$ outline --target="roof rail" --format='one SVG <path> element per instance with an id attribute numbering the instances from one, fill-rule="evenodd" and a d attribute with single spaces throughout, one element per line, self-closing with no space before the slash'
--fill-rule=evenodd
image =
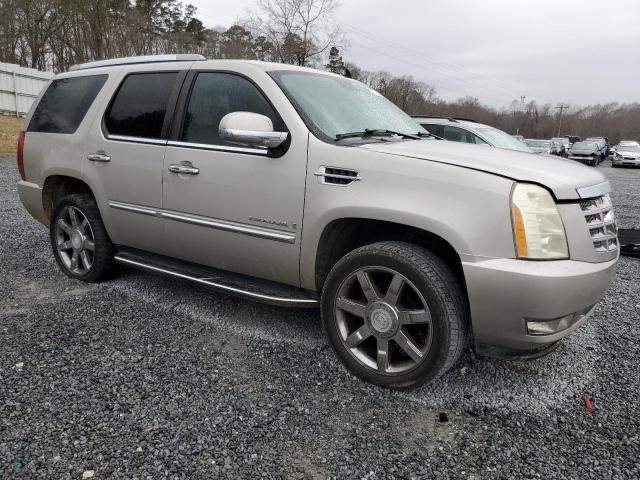
<path id="1" fill-rule="evenodd" d="M 207 60 L 204 56 L 197 54 L 165 54 L 161 55 L 151 55 L 126 57 L 103 60 L 74 65 L 68 69 L 72 71 L 109 66 L 163 62 L 186 61 L 194 61 Z"/>
<path id="2" fill-rule="evenodd" d="M 458 119 L 452 117 L 442 116 L 422 115 L 409 115 L 413 118 L 423 118 L 438 119 L 442 119 L 449 120 L 449 121 L 457 123 Z"/>

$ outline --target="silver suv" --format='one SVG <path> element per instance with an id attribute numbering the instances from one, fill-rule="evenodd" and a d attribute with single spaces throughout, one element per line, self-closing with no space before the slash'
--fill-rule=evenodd
<path id="1" fill-rule="evenodd" d="M 323 328 L 338 356 L 356 376 L 386 387 L 409 388 L 437 378 L 454 364 L 469 340 L 480 354 L 535 357 L 551 350 L 559 341 L 586 321 L 612 280 L 619 252 L 608 184 L 601 173 L 578 164 L 511 151 L 444 142 L 434 138 L 382 96 L 357 81 L 311 69 L 251 61 L 205 61 L 194 55 L 156 58 L 136 58 L 86 64 L 54 77 L 27 117 L 18 155 L 20 199 L 32 216 L 49 227 L 52 250 L 60 269 L 71 278 L 94 283 L 115 276 L 118 264 L 175 277 L 232 294 L 277 305 L 320 308 Z"/>

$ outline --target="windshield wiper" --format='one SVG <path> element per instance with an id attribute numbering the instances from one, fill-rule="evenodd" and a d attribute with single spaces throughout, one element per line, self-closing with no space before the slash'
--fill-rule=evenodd
<path id="1" fill-rule="evenodd" d="M 439 140 L 444 140 L 443 138 L 432 133 L 428 132 L 418 132 L 416 135 L 422 138 L 430 137 Z"/>
<path id="2" fill-rule="evenodd" d="M 392 135 L 400 136 L 404 138 L 418 139 L 422 138 L 416 134 L 411 134 L 403 133 L 385 129 L 366 129 L 362 131 L 338 134 L 335 136 L 334 141 L 337 141 L 348 138 L 360 137 L 364 138 L 376 136 L 394 136 Z"/>

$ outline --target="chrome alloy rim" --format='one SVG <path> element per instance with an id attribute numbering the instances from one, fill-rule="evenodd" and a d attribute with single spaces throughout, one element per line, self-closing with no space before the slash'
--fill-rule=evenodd
<path id="1" fill-rule="evenodd" d="M 95 245 L 93 232 L 86 216 L 78 209 L 72 206 L 67 206 L 63 210 L 57 221 L 55 228 L 55 237 L 57 250 L 60 258 L 67 269 L 75 274 L 81 275 L 85 274 L 90 270 L 93 263 L 95 251 Z"/>
<path id="2" fill-rule="evenodd" d="M 354 358 L 363 365 L 382 374 L 402 374 L 414 369 L 425 360 L 431 347 L 433 333 L 431 313 L 424 298 L 415 286 L 404 275 L 385 267 L 366 267 L 352 273 L 341 283 L 336 296 L 336 319 L 340 337 L 344 345 Z"/>

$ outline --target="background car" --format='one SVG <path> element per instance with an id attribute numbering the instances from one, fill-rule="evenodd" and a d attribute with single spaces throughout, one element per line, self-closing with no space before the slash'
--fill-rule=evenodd
<path id="1" fill-rule="evenodd" d="M 569 139 L 565 137 L 555 137 L 551 139 L 552 145 L 552 152 L 550 153 L 560 156 L 568 156 L 568 151 L 571 145 Z"/>
<path id="2" fill-rule="evenodd" d="M 576 142 L 570 149 L 568 158 L 570 159 L 579 161 L 587 165 L 597 166 L 604 158 L 602 151 L 602 145 L 594 141 L 588 141 Z"/>
<path id="3" fill-rule="evenodd" d="M 512 136 L 503 131 L 487 125 L 479 123 L 469 119 L 442 117 L 413 116 L 414 120 L 431 133 L 447 140 L 458 142 L 492 146 L 493 147 L 530 153 L 535 153 L 523 143 Z"/>
<path id="4" fill-rule="evenodd" d="M 612 167 L 627 166 L 633 166 L 640 167 L 640 147 L 635 141 L 636 145 L 630 144 L 621 145 L 623 146 L 618 145 L 612 157 Z"/>
<path id="5" fill-rule="evenodd" d="M 529 148 L 531 150 L 535 153 L 540 154 L 551 154 L 552 149 L 551 140 L 531 139 L 525 139 L 525 143 Z"/>
<path id="6" fill-rule="evenodd" d="M 607 137 L 589 137 L 584 140 L 590 142 L 594 142 L 598 144 L 599 148 L 599 152 L 604 160 L 609 154 L 610 145 Z"/>
<path id="7" fill-rule="evenodd" d="M 564 138 L 567 138 L 569 141 L 571 147 L 574 143 L 581 141 L 581 137 L 574 135 L 564 135 Z"/>

